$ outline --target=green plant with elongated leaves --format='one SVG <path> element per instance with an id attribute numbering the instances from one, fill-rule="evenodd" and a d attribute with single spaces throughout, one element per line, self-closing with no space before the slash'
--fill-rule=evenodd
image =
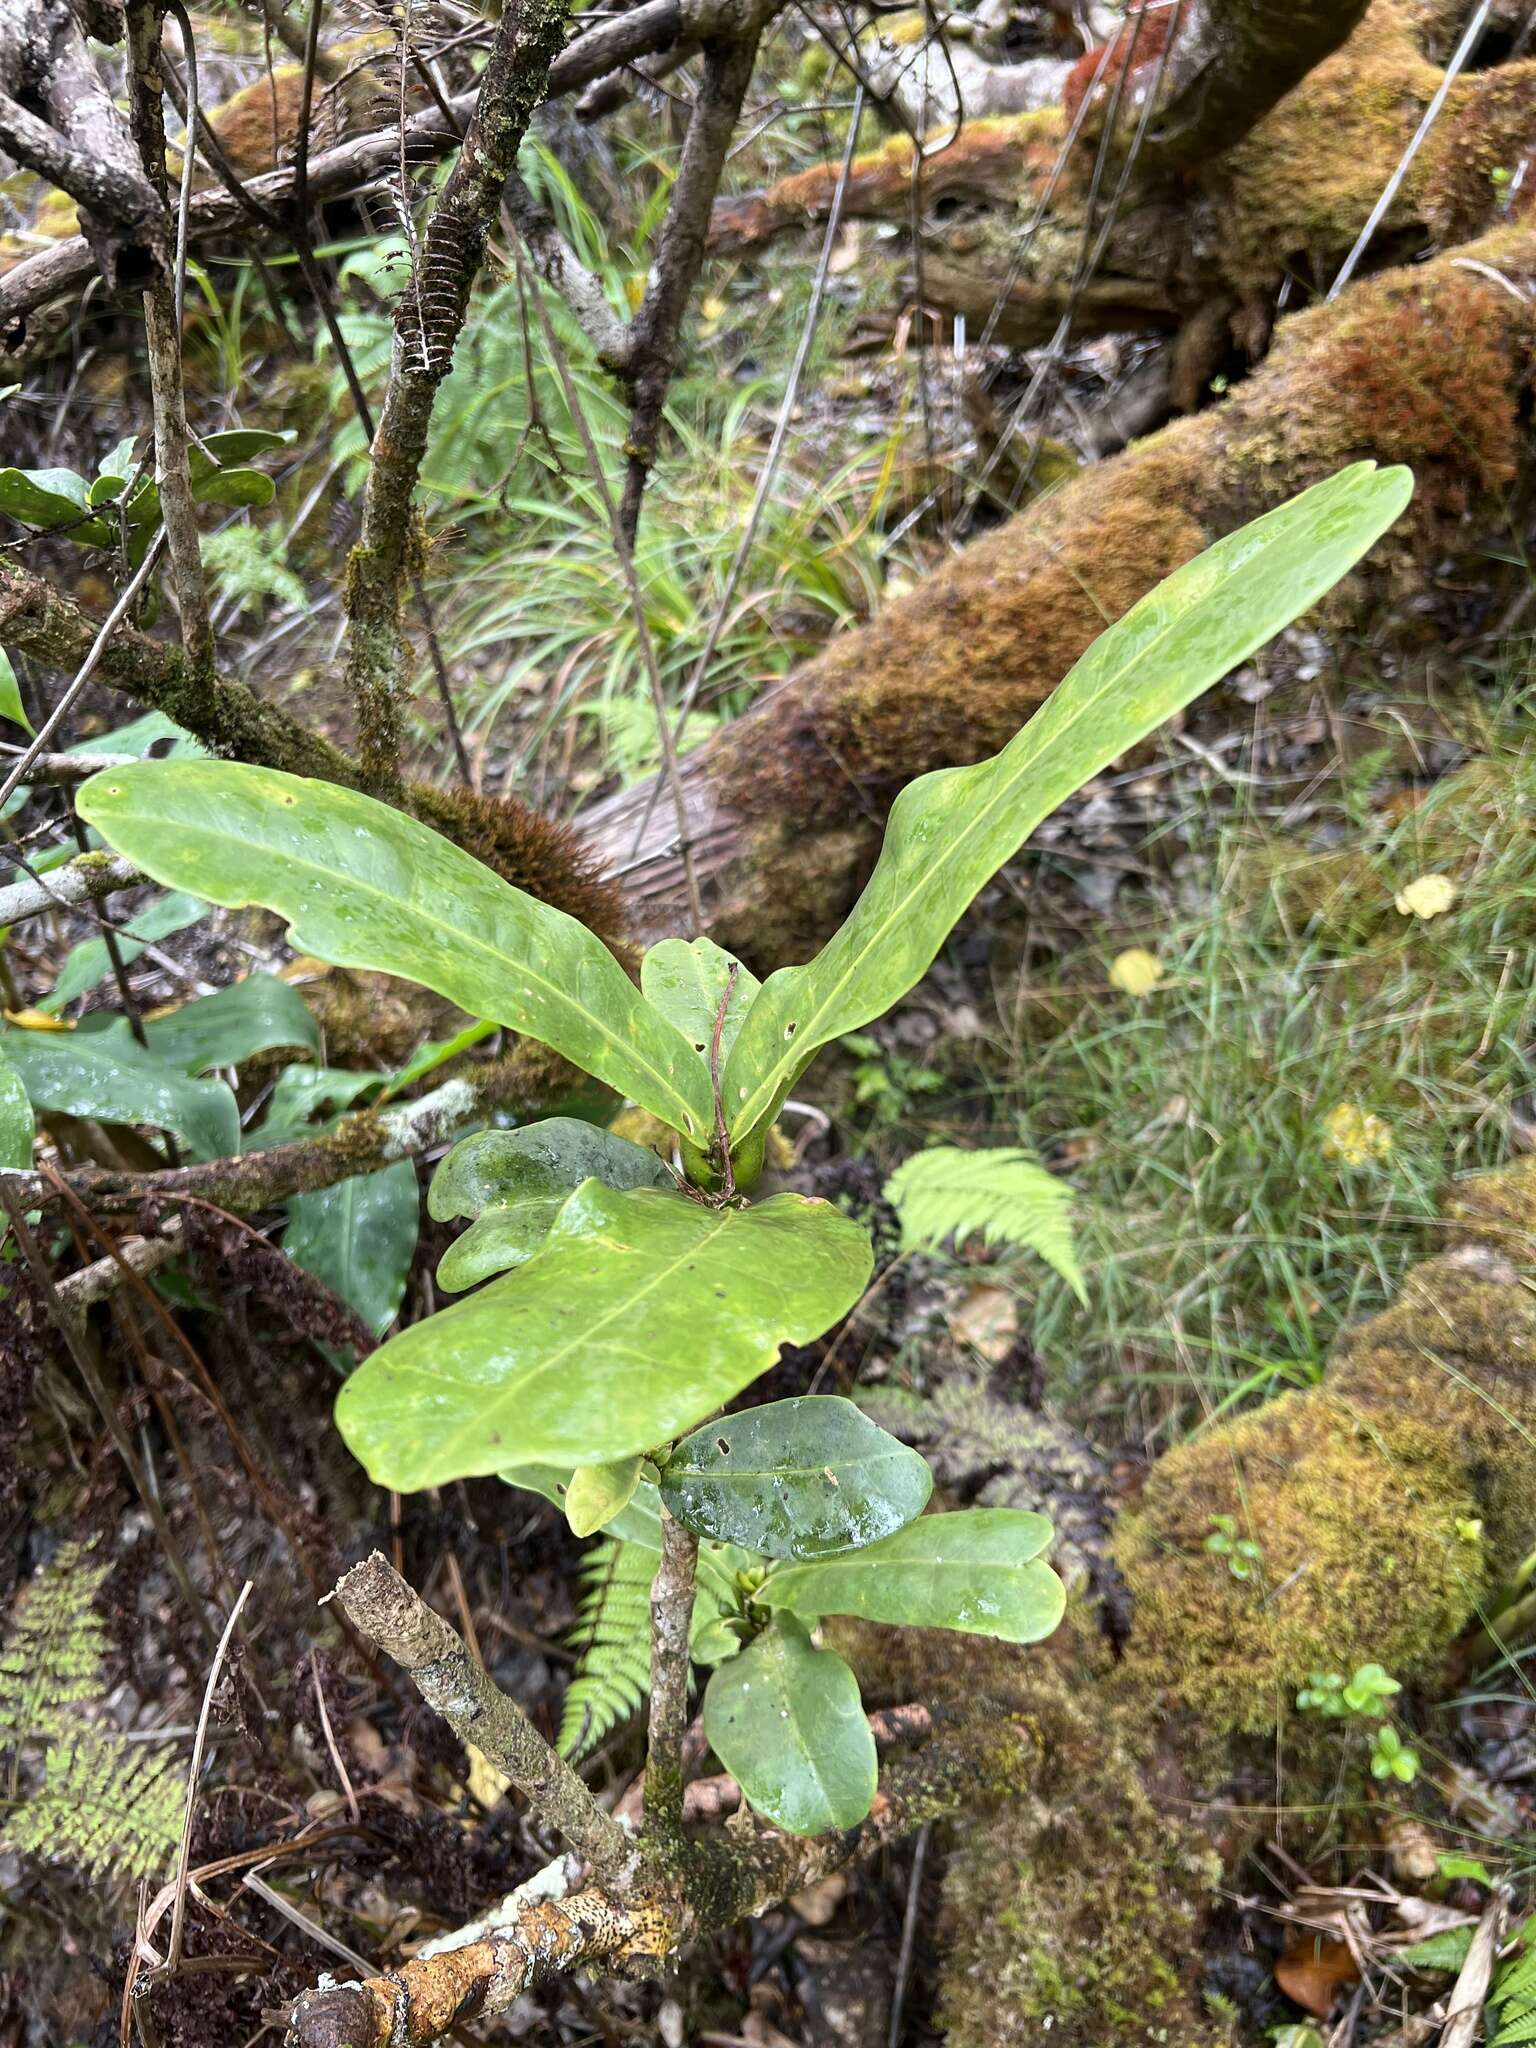
<path id="1" fill-rule="evenodd" d="M 473 1219 L 444 1262 L 443 1286 L 480 1289 L 389 1340 L 344 1383 L 336 1411 L 343 1435 L 378 1484 L 409 1491 L 484 1473 L 559 1493 L 581 1529 L 658 1518 L 663 1578 L 698 1538 L 693 1658 L 714 1665 L 703 1708 L 708 1740 L 754 1807 L 790 1831 L 853 1827 L 871 1806 L 877 1767 L 853 1672 L 814 1633 L 828 1615 L 963 1630 L 1027 1644 L 1055 1628 L 1064 1596 L 1044 1557 L 1052 1532 L 1043 1516 L 1003 1509 L 923 1515 L 931 1484 L 924 1462 L 839 1398 L 811 1397 L 721 1416 L 790 1343 L 811 1342 L 855 1306 L 872 1272 L 868 1234 L 829 1204 L 790 1192 L 750 1201 L 771 1124 L 818 1049 L 879 1017 L 915 985 L 976 893 L 1053 809 L 1325 594 L 1400 513 L 1412 489 L 1408 472 L 1357 464 L 1187 563 L 1099 639 L 1033 720 L 994 759 L 924 775 L 896 799 L 881 856 L 863 896 L 821 954 L 762 982 L 708 939 L 662 941 L 643 958 L 639 988 L 583 925 L 516 890 L 420 823 L 353 791 L 209 760 L 142 763 L 101 773 L 79 791 L 79 814 L 113 846 L 162 883 L 226 906 L 261 905 L 287 917 L 294 946 L 339 964 L 413 978 L 470 1013 L 539 1039 L 677 1132 L 676 1169 L 611 1134 L 562 1121 L 474 1135 L 447 1155 L 430 1192 L 434 1215 Z"/>

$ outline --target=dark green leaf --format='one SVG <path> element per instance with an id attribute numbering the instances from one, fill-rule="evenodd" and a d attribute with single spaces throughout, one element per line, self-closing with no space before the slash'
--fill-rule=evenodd
<path id="1" fill-rule="evenodd" d="M 707 1079 L 688 1041 L 646 1004 L 606 946 L 576 920 L 514 888 L 428 827 L 360 793 L 270 770 L 220 761 L 142 763 L 96 776 L 77 793 L 78 812 L 143 871 L 231 907 L 260 904 L 288 918 L 294 947 L 341 965 L 398 974 L 432 989 L 467 1011 L 536 1037 L 685 1133 L 699 1139 L 712 1121 Z"/>
<path id="2" fill-rule="evenodd" d="M 239 1152 L 239 1119 L 234 1096 L 224 1082 L 192 1080 L 138 1048 L 95 1033 L 8 1030 L 0 1034 L 0 1047 L 22 1078 L 32 1103 L 39 1109 L 120 1124 L 144 1124 L 173 1132 L 198 1160 L 224 1157 Z"/>
<path id="3" fill-rule="evenodd" d="M 756 1811 L 790 1834 L 813 1835 L 856 1827 L 869 1813 L 876 1792 L 878 1769 L 876 1750 L 853 1671 L 834 1651 L 814 1648 L 804 1628 L 790 1616 L 780 1616 L 744 1650 L 714 1671 L 705 1692 L 704 1725 L 709 1744 Z"/>
<path id="4" fill-rule="evenodd" d="M 597 1126 L 574 1118 L 552 1118 L 513 1130 L 486 1130 L 462 1140 L 441 1162 L 430 1185 L 428 1208 L 435 1221 L 470 1215 L 477 1220 L 446 1252 L 438 1266 L 438 1281 L 448 1291 L 460 1291 L 530 1258 L 544 1240 L 564 1201 L 583 1180 L 595 1178 L 614 1188 L 667 1187 L 672 1183 L 657 1155 Z"/>
<path id="5" fill-rule="evenodd" d="M 67 537 L 82 544 L 108 545 L 114 537 L 113 530 L 101 520 L 90 516 L 86 480 L 71 471 L 62 469 L 31 471 L 11 468 L 0 470 L 0 510 L 19 522 L 42 531 L 66 531 Z"/>
<path id="6" fill-rule="evenodd" d="M 34 731 L 27 716 L 12 663 L 4 650 L 0 648 L 0 717 L 19 726 L 29 734 Z"/>
<path id="7" fill-rule="evenodd" d="M 117 934 L 117 946 L 124 965 L 132 962 L 149 946 L 194 924 L 207 915 L 209 905 L 193 896 L 174 892 L 135 912 Z M 99 936 L 80 941 L 67 955 L 54 990 L 38 1004 L 45 1013 L 57 1014 L 71 1001 L 102 983 L 113 971 L 105 939 Z"/>
<path id="8" fill-rule="evenodd" d="M 844 1615 L 896 1625 L 942 1627 L 1026 1644 L 1050 1635 L 1062 1617 L 1065 1596 L 1061 1581 L 1040 1556 L 1053 1534 L 1048 1519 L 1038 1514 L 993 1507 L 926 1516 L 876 1544 L 823 1562 L 793 1565 L 771 1574 L 755 1597 L 764 1604 L 809 1616 Z"/>
<path id="9" fill-rule="evenodd" d="M 185 1073 L 198 1074 L 217 1066 L 237 1066 L 258 1053 L 281 1047 L 305 1048 L 318 1057 L 321 1044 L 320 1027 L 296 990 L 278 977 L 255 970 L 241 980 L 164 1015 L 147 1020 L 144 1027 L 151 1051 Z"/>
<path id="10" fill-rule="evenodd" d="M 244 1150 L 265 1149 L 314 1135 L 357 1104 L 361 1096 L 380 1087 L 388 1077 L 384 1074 L 294 1064 L 279 1075 L 261 1125 L 247 1137 Z"/>
<path id="11" fill-rule="evenodd" d="M 693 1531 L 775 1559 L 819 1557 L 879 1541 L 919 1516 L 931 1495 L 933 1478 L 923 1457 L 877 1426 L 852 1403 L 839 1397 L 809 1396 L 765 1405 L 706 1425 L 679 1443 L 662 1470 L 662 1496 L 671 1513 Z"/>
<path id="12" fill-rule="evenodd" d="M 354 1310 L 377 1336 L 395 1319 L 403 1296 L 419 1228 L 419 1194 L 414 1164 L 404 1159 L 371 1174 L 354 1176 L 331 1187 L 294 1197 L 288 1204 L 289 1223 L 283 1239 L 284 1251 L 300 1266 L 317 1277 Z"/>
<path id="13" fill-rule="evenodd" d="M 1398 516 L 1412 492 L 1411 473 L 1360 462 L 1226 538 L 1175 572 L 1099 638 L 1020 733 L 989 761 L 924 774 L 896 797 L 875 874 L 844 924 L 814 961 L 775 972 L 752 1005 L 725 1075 L 724 1097 L 732 1139 L 742 1144 L 776 1114 L 796 1076 L 818 1048 L 882 1014 L 921 979 L 953 925 L 981 888 L 1045 818 L 1092 777 L 1243 661 L 1329 590 Z"/>
<path id="14" fill-rule="evenodd" d="M 194 487 L 193 496 L 196 503 L 209 503 L 232 508 L 260 508 L 271 504 L 276 494 L 276 484 L 269 475 L 251 468 L 233 468 L 218 472 Z"/>
<path id="15" fill-rule="evenodd" d="M 31 1104 L 21 1074 L 4 1052 L 0 1050 L 0 1168 L 26 1169 L 31 1166 L 35 1125 Z"/>
<path id="16" fill-rule="evenodd" d="M 867 1233 L 823 1202 L 785 1193 L 746 1210 L 719 1210 L 651 1188 L 618 1192 L 590 1179 L 566 1200 L 541 1251 L 476 1295 L 399 1334 L 366 1361 L 341 1392 L 336 1416 L 349 1445 L 379 1485 L 410 1491 L 524 1462 L 599 1463 L 644 1452 L 696 1424 L 773 1364 L 781 1345 L 818 1336 L 858 1299 L 873 1258 Z"/>

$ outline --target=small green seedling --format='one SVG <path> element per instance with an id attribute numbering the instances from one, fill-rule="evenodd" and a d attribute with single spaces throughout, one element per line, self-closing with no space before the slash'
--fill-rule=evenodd
<path id="1" fill-rule="evenodd" d="M 140 763 L 98 774 L 77 795 L 80 816 L 153 879 L 227 907 L 259 905 L 286 916 L 297 951 L 417 981 L 467 1012 L 543 1042 L 677 1133 L 674 1166 L 598 1127 L 565 1119 L 469 1136 L 443 1159 L 428 1194 L 433 1218 L 469 1222 L 438 1270 L 445 1290 L 478 1290 L 384 1342 L 341 1387 L 336 1418 L 376 1484 L 407 1492 L 492 1473 L 561 1501 L 574 1524 L 676 1559 L 679 1527 L 698 1539 L 691 1654 L 715 1666 L 703 1699 L 706 1735 L 754 1808 L 791 1832 L 853 1828 L 871 1810 L 876 1754 L 853 1670 L 814 1634 L 824 1616 L 943 1628 L 1031 1644 L 1052 1632 L 1065 1596 L 1045 1557 L 1053 1531 L 1041 1515 L 999 1508 L 925 1515 L 933 1480 L 923 1460 L 838 1397 L 813 1396 L 725 1414 L 789 1344 L 813 1342 L 857 1304 L 873 1270 L 868 1232 L 828 1203 L 790 1192 L 751 1201 L 771 1126 L 817 1051 L 871 1023 L 914 988 L 977 893 L 1054 809 L 1319 600 L 1397 517 L 1412 493 L 1409 472 L 1358 463 L 1190 560 L 1099 638 L 1033 719 L 994 758 L 921 776 L 898 796 L 872 878 L 842 927 L 814 959 L 759 979 L 707 938 L 663 940 L 644 956 L 638 985 L 584 925 L 515 888 L 418 821 L 357 791 L 212 759 Z M 966 1201 L 1015 1207 L 1029 1196 L 1016 1159 L 1009 1188 L 970 1189 Z M 1233 1543 L 1231 1569 L 1256 1563 Z"/>
<path id="2" fill-rule="evenodd" d="M 1298 1692 L 1296 1703 L 1299 1710 L 1336 1718 L 1352 1715 L 1380 1719 L 1390 1711 L 1388 1702 L 1403 1689 L 1377 1662 L 1360 1665 L 1348 1681 L 1339 1673 L 1313 1671 L 1307 1685 Z"/>
<path id="3" fill-rule="evenodd" d="M 1406 1784 L 1412 1782 L 1417 1776 L 1419 1760 L 1416 1750 L 1404 1743 L 1395 1728 L 1389 1724 L 1378 1729 L 1375 1737 L 1370 1766 L 1373 1777 L 1384 1781 L 1389 1779 Z"/>
<path id="4" fill-rule="evenodd" d="M 1225 1559 L 1228 1571 L 1235 1580 L 1245 1581 L 1253 1577 L 1262 1564 L 1263 1549 L 1255 1540 L 1238 1536 L 1236 1519 L 1227 1513 L 1211 1516 L 1213 1527 L 1203 1546 L 1208 1553 Z"/>

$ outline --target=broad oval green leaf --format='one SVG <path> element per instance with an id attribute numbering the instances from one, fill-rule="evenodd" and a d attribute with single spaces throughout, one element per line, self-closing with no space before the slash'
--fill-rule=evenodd
<path id="1" fill-rule="evenodd" d="M 30 1100 L 39 1109 L 120 1124 L 144 1124 L 173 1132 L 197 1160 L 226 1157 L 239 1151 L 239 1116 L 234 1096 L 224 1082 L 193 1080 L 131 1044 L 98 1033 L 8 1030 L 0 1034 L 0 1049 L 23 1080 Z"/>
<path id="2" fill-rule="evenodd" d="M 294 947 L 340 965 L 397 974 L 431 988 L 468 1012 L 536 1037 L 693 1138 L 707 1132 L 713 1116 L 708 1081 L 689 1043 L 645 1002 L 608 949 L 578 921 L 513 887 L 429 827 L 358 792 L 273 770 L 214 760 L 174 760 L 105 771 L 81 786 L 77 810 L 115 848 L 152 876 L 231 908 L 259 904 L 287 918 Z"/>
<path id="3" fill-rule="evenodd" d="M 146 1020 L 143 1027 L 151 1052 L 183 1072 L 196 1075 L 217 1067 L 236 1067 L 258 1053 L 282 1047 L 301 1048 L 319 1057 L 322 1036 L 316 1019 L 295 989 L 274 975 L 255 970 L 242 979 L 168 1013 Z"/>
<path id="4" fill-rule="evenodd" d="M 781 1344 L 810 1341 L 857 1301 L 872 1266 L 867 1232 L 824 1202 L 788 1193 L 747 1209 L 716 1209 L 658 1189 L 616 1190 L 590 1179 L 566 1200 L 541 1251 L 514 1272 L 390 1340 L 364 1363 L 341 1391 L 336 1418 L 349 1445 L 377 1484 L 408 1492 L 528 1462 L 600 1463 L 644 1452 L 697 1424 L 775 1362 Z"/>
<path id="5" fill-rule="evenodd" d="M 31 1104 L 21 1075 L 4 1052 L 0 1050 L 0 1168 L 27 1169 L 32 1163 L 35 1123 Z"/>
<path id="6" fill-rule="evenodd" d="M 600 1127 L 574 1118 L 552 1118 L 512 1130 L 485 1130 L 460 1141 L 444 1158 L 433 1177 L 428 1198 L 429 1213 L 439 1222 L 467 1216 L 476 1220 L 445 1253 L 437 1269 L 439 1284 L 456 1293 L 525 1262 L 540 1247 L 567 1197 L 586 1179 L 595 1178 L 614 1188 L 669 1187 L 673 1184 L 657 1155 Z"/>
<path id="7" fill-rule="evenodd" d="M 708 1066 L 716 1022 L 721 1021 L 720 1055 L 723 1066 L 761 982 L 741 963 L 705 935 L 692 940 L 666 939 L 649 948 L 641 963 L 641 988 L 646 999 L 681 1031 Z M 722 1021 L 719 1012 L 729 984 L 730 998 Z"/>
<path id="8" fill-rule="evenodd" d="M 0 471 L 0 510 L 19 522 L 43 531 L 63 531 L 67 537 L 84 545 L 108 545 L 114 537 L 112 528 L 89 514 L 87 481 L 73 471 L 62 469 L 30 471 L 7 467 Z"/>
<path id="9" fill-rule="evenodd" d="M 947 1628 L 1023 1644 L 1040 1640 L 1055 1630 L 1065 1608 L 1063 1583 L 1041 1556 L 1052 1536 L 1051 1524 L 1043 1515 L 993 1507 L 926 1516 L 873 1546 L 820 1562 L 792 1565 L 770 1574 L 755 1597 L 761 1604 L 810 1616 L 841 1615 L 895 1625 Z"/>
<path id="10" fill-rule="evenodd" d="M 755 1810 L 786 1832 L 805 1836 L 855 1828 L 868 1816 L 877 1787 L 878 1758 L 854 1672 L 834 1651 L 814 1648 L 804 1627 L 789 1615 L 779 1616 L 739 1654 L 715 1669 L 704 1692 L 704 1729 L 711 1747 Z"/>
<path id="11" fill-rule="evenodd" d="M 330 1187 L 292 1197 L 282 1248 L 295 1263 L 321 1280 L 358 1314 L 376 1336 L 394 1321 L 402 1301 L 419 1230 L 420 1204 L 415 1165 L 403 1159 L 370 1174 L 353 1176 Z"/>
<path id="12" fill-rule="evenodd" d="M 1096 641 L 1031 720 L 999 754 L 978 764 L 935 771 L 909 784 L 895 800 L 875 873 L 846 921 L 814 960 L 771 975 L 750 1009 L 727 1066 L 722 1093 L 732 1140 L 744 1144 L 774 1116 L 794 1080 L 817 1049 L 885 1012 L 922 978 L 947 934 L 981 888 L 1050 813 L 1095 775 L 1234 668 L 1324 595 L 1401 513 L 1412 492 L 1411 472 L 1364 462 L 1352 466 L 1217 543 L 1166 579 Z"/>
<path id="13" fill-rule="evenodd" d="M 639 1456 L 602 1464 L 579 1466 L 574 1469 L 565 1490 L 564 1511 L 572 1532 L 579 1537 L 590 1536 L 607 1527 L 628 1505 L 639 1485 L 642 1461 Z"/>
<path id="14" fill-rule="evenodd" d="M 841 1397 L 807 1396 L 769 1404 L 707 1424 L 677 1445 L 662 1469 L 661 1493 L 670 1512 L 694 1532 L 775 1559 L 810 1559 L 878 1542 L 915 1519 L 927 1504 L 934 1483 L 926 1461 Z"/>

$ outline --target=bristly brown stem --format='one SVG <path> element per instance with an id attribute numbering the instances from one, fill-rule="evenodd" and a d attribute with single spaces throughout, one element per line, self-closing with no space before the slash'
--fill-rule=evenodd
<path id="1" fill-rule="evenodd" d="M 691 1624 L 696 1590 L 698 1538 L 662 1508 L 661 1515 L 662 1552 L 651 1590 L 651 1682 L 643 1814 L 646 1832 L 675 1839 L 681 1836 L 683 1813 L 684 1746 L 687 1735 Z"/>

